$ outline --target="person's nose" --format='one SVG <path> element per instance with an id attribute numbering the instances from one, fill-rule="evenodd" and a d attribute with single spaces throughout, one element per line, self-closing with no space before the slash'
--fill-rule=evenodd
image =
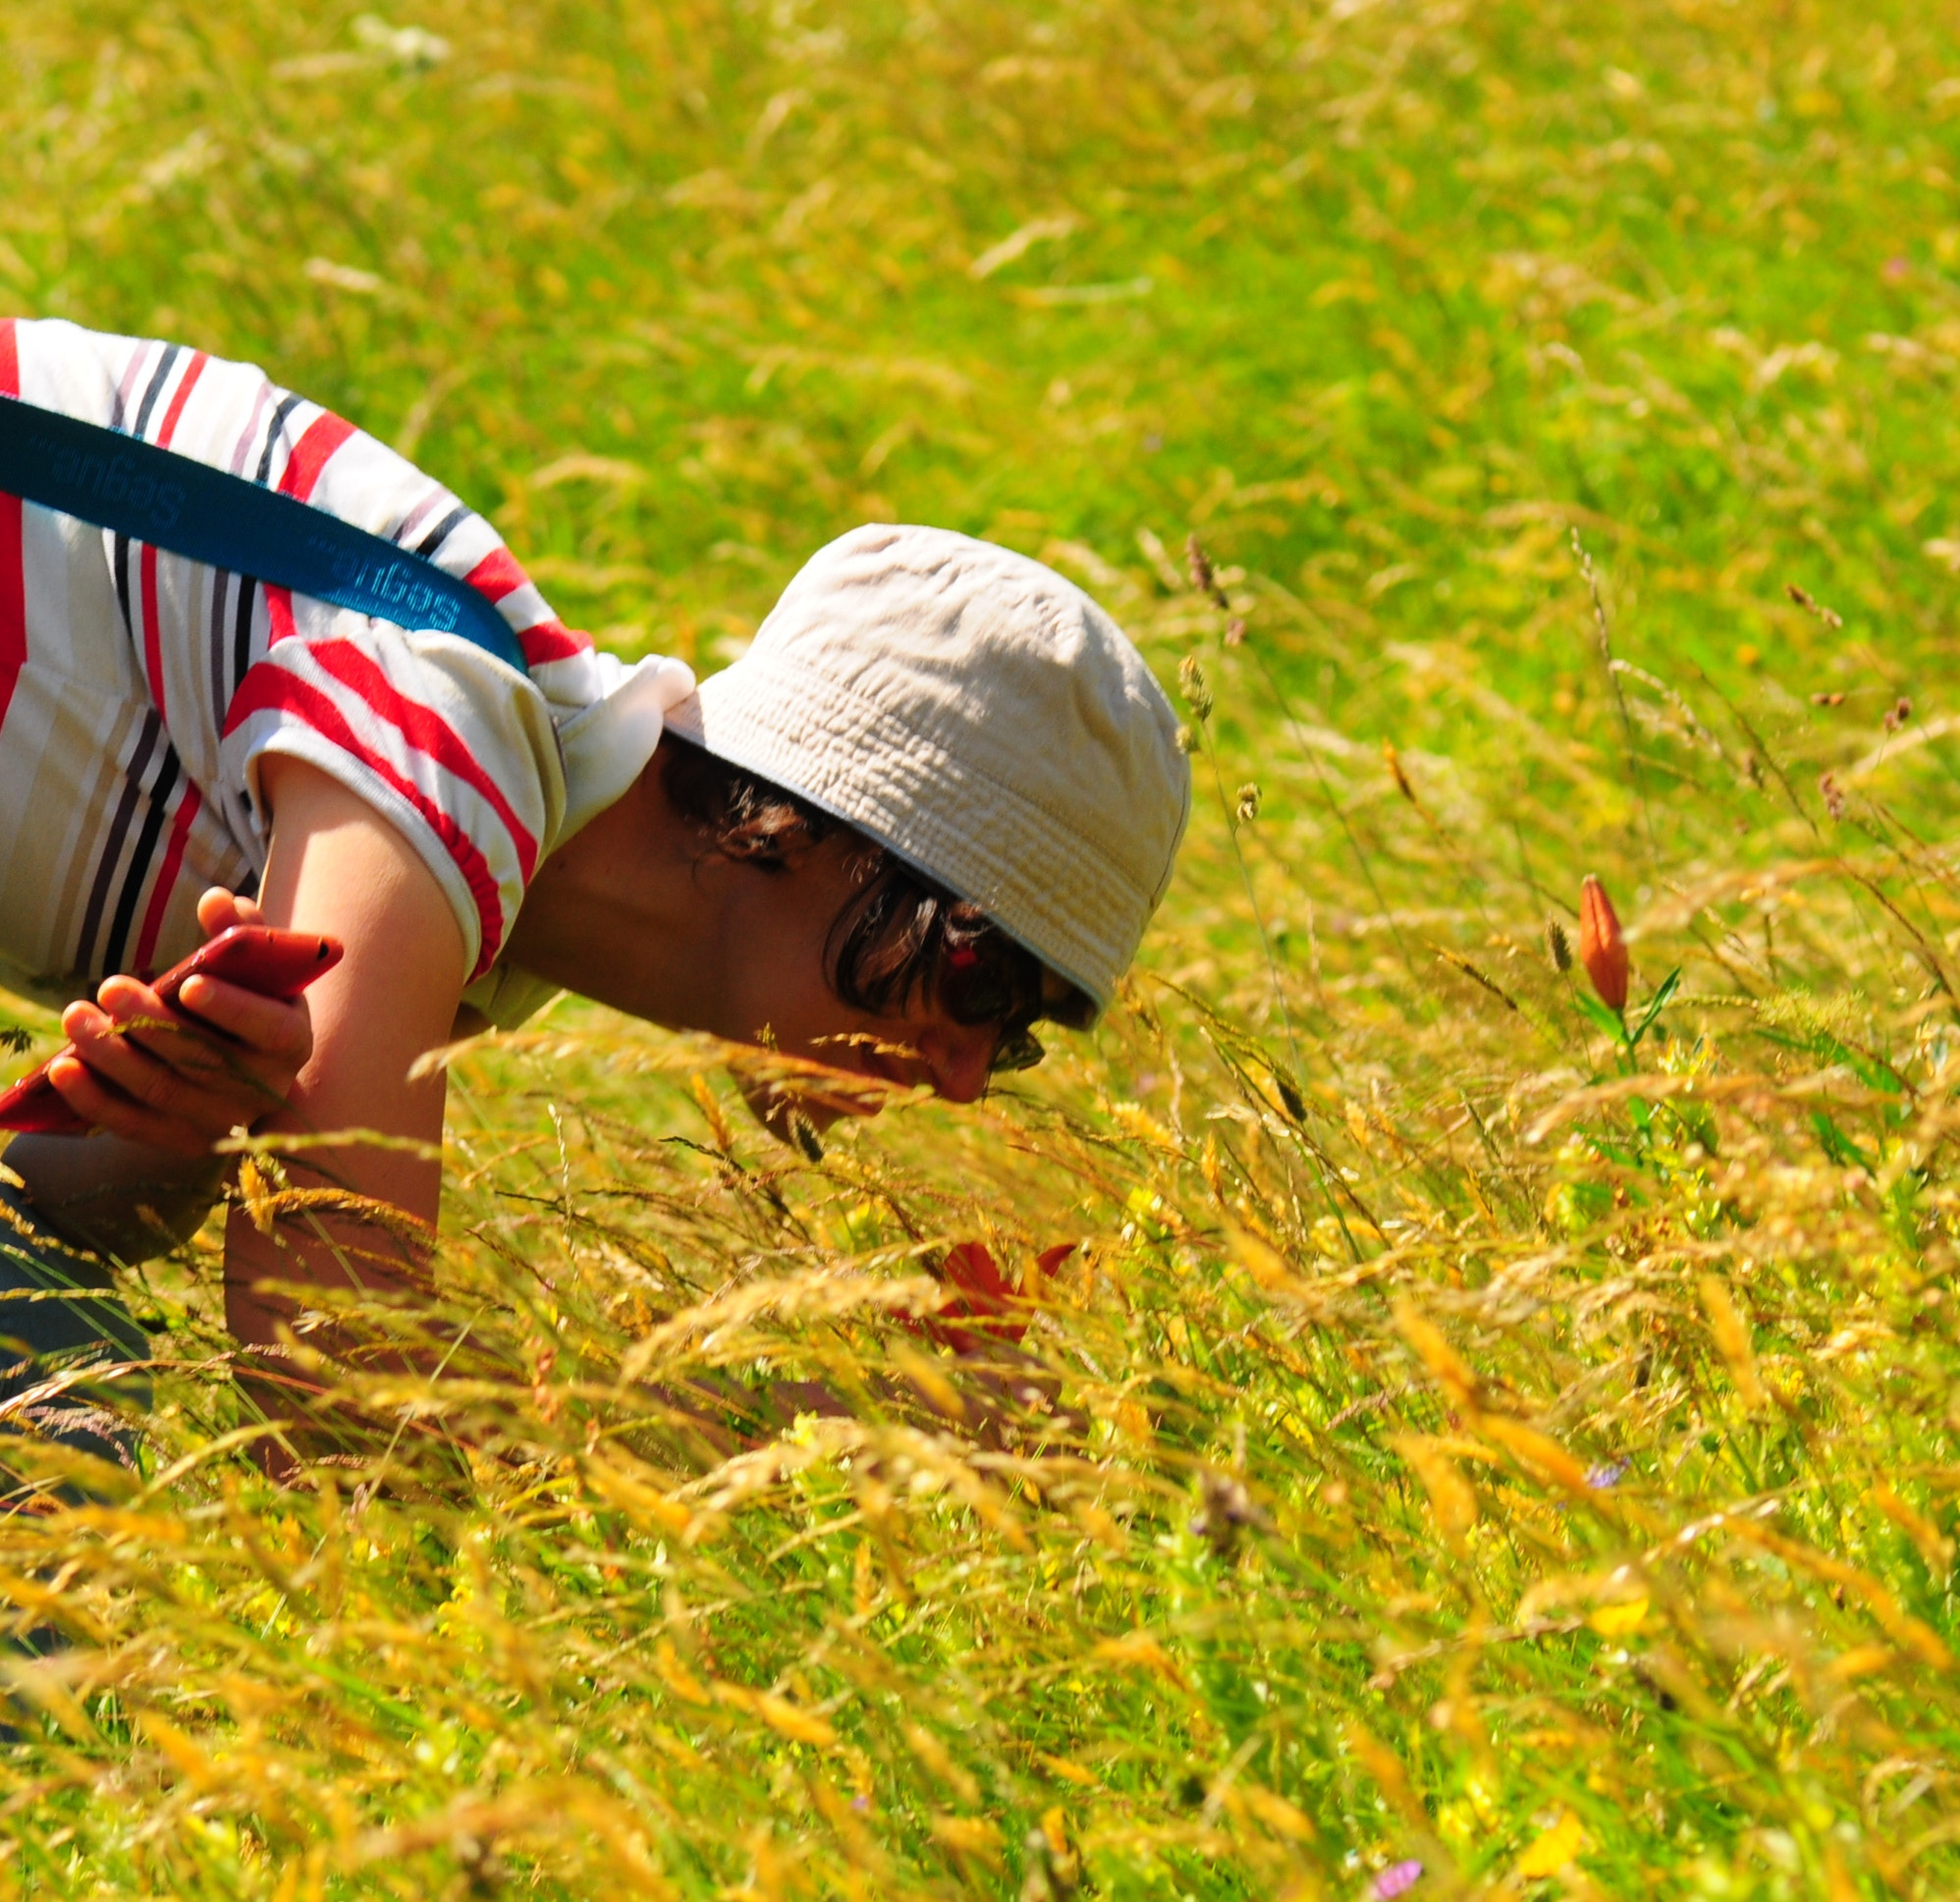
<path id="1" fill-rule="evenodd" d="M 998 1032 L 991 1026 L 971 1026 L 943 1022 L 934 1024 L 915 1043 L 929 1071 L 935 1093 L 950 1101 L 964 1103 L 977 1100 L 985 1091 Z"/>

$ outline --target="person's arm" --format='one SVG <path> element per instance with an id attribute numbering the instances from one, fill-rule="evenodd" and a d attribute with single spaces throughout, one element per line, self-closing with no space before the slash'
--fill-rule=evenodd
<path id="1" fill-rule="evenodd" d="M 309 991 L 314 1042 L 286 1107 L 261 1124 L 261 1133 L 365 1130 L 439 1147 L 446 1088 L 442 1073 L 411 1080 L 413 1060 L 448 1039 L 464 979 L 462 930 L 437 879 L 406 840 L 362 801 L 316 767 L 277 754 L 260 763 L 260 785 L 272 814 L 272 848 L 259 902 L 270 925 L 329 933 L 346 946 L 345 959 Z M 241 1207 L 228 1222 L 225 1275 L 228 1321 L 242 1343 L 269 1346 L 294 1304 L 261 1282 L 398 1288 L 411 1282 L 425 1251 L 377 1223 L 349 1217 L 302 1216 L 280 1221 L 269 1237 Z M 292 1187 L 345 1188 L 402 1210 L 433 1232 L 440 1196 L 440 1163 L 430 1155 L 354 1144 L 299 1156 L 287 1168 Z"/>

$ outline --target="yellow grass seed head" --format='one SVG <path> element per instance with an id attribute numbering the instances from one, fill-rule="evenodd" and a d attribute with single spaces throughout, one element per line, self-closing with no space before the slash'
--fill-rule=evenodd
<path id="1" fill-rule="evenodd" d="M 1735 1383 L 1736 1388 L 1746 1405 L 1753 1410 L 1765 1404 L 1766 1395 L 1756 1364 L 1748 1323 L 1735 1304 L 1725 1284 L 1717 1276 L 1706 1275 L 1700 1278 L 1699 1289 L 1713 1338 Z"/>
<path id="2" fill-rule="evenodd" d="M 1209 719 L 1213 709 L 1213 696 L 1208 680 L 1200 663 L 1195 656 L 1187 655 L 1180 663 L 1178 673 L 1180 690 L 1196 721 L 1202 725 Z"/>

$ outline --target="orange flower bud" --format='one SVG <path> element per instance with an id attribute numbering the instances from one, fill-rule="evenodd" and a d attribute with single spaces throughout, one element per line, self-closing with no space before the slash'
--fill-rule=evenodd
<path id="1" fill-rule="evenodd" d="M 1596 876 L 1587 875 L 1582 890 L 1579 932 L 1579 956 L 1600 999 L 1615 1011 L 1624 1011 L 1628 994 L 1629 956 L 1620 924 L 1605 889 Z"/>

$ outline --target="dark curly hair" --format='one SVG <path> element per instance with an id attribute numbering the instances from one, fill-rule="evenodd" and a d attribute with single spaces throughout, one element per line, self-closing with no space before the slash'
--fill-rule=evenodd
<path id="1" fill-rule="evenodd" d="M 961 1023 L 998 1023 L 1004 1032 L 994 1061 L 996 1068 L 1023 1067 L 1041 1055 L 1028 1029 L 1042 1017 L 1083 1028 L 1095 1014 L 1091 999 L 1048 970 L 1038 957 L 992 921 L 981 907 L 964 900 L 810 801 L 671 734 L 658 748 L 664 789 L 675 810 L 701 833 L 706 849 L 765 869 L 779 869 L 836 833 L 860 839 L 859 887 L 833 922 L 826 945 L 826 978 L 842 1002 L 877 1016 L 896 1015 L 919 1001 L 943 1006 Z"/>

